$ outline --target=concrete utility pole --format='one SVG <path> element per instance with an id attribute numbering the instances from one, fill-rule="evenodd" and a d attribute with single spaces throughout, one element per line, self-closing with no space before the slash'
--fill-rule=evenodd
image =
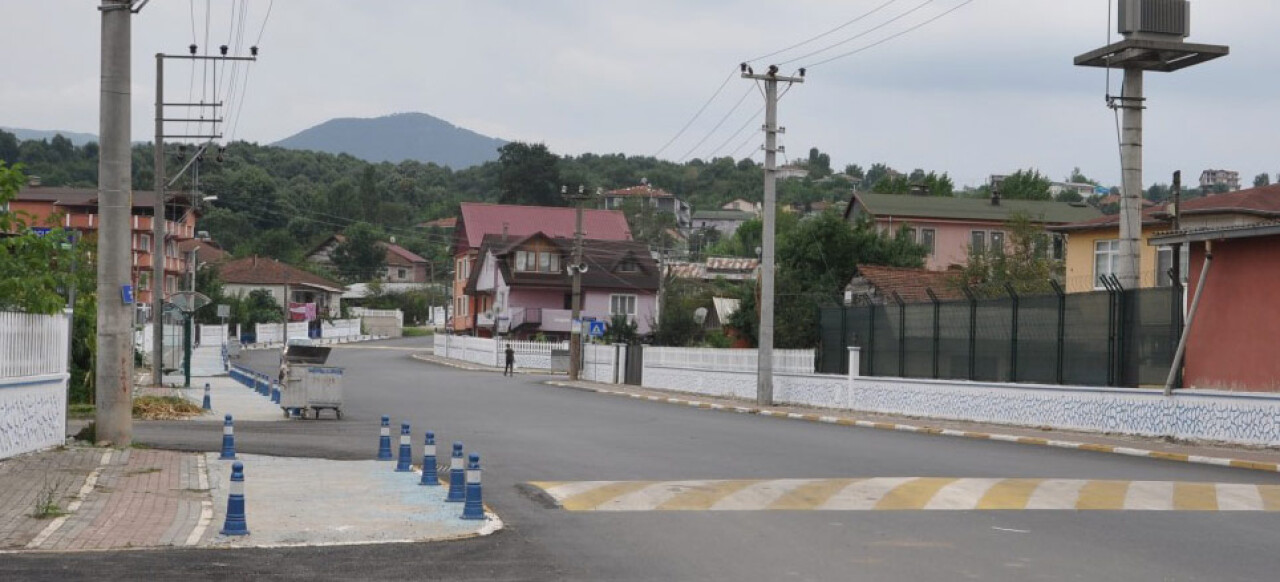
<path id="1" fill-rule="evenodd" d="M 97 304 L 97 352 L 95 375 L 96 409 L 95 413 L 96 439 L 117 446 L 128 446 L 131 442 L 132 335 L 131 248 L 131 110 L 131 3 L 126 0 L 103 0 L 99 8 L 101 15 L 101 56 L 98 205 L 99 209 Z"/>
<path id="2" fill-rule="evenodd" d="M 571 318 L 570 365 L 569 375 L 571 380 L 577 380 L 581 366 L 582 356 L 582 335 L 581 308 L 582 304 L 581 291 L 581 274 L 586 270 L 583 260 L 583 225 L 584 203 L 593 197 L 585 192 L 585 187 L 580 185 L 576 194 L 569 194 L 567 187 L 562 186 L 561 190 L 562 196 L 576 204 L 574 256 L 572 264 L 567 267 L 573 277 L 571 301 L 572 312 Z"/>
<path id="3" fill-rule="evenodd" d="M 757 403 L 761 405 L 773 405 L 774 288 L 775 270 L 776 206 L 776 155 L 781 149 L 777 144 L 777 135 L 786 131 L 777 125 L 778 82 L 803 83 L 804 69 L 800 69 L 800 77 L 781 77 L 777 75 L 778 67 L 771 64 L 767 73 L 757 75 L 745 62 L 741 66 L 742 78 L 765 82 L 766 118 L 763 129 L 766 135 L 765 152 L 763 220 L 762 247 L 760 317 L 758 337 L 758 364 Z"/>
<path id="4" fill-rule="evenodd" d="M 1225 46 L 1185 43 L 1184 38 L 1189 35 L 1190 5 L 1188 1 L 1152 0 L 1122 0 L 1118 5 L 1118 31 L 1124 36 L 1124 40 L 1076 57 L 1076 66 L 1119 68 L 1125 72 L 1120 96 L 1106 95 L 1109 107 L 1122 110 L 1122 135 L 1120 144 L 1122 163 L 1122 190 L 1120 206 L 1119 261 L 1116 277 L 1124 289 L 1138 289 L 1141 270 L 1140 238 L 1141 234 L 1141 204 L 1143 188 L 1143 113 L 1146 107 L 1143 76 L 1145 71 L 1172 72 L 1226 55 L 1230 50 Z"/>
<path id="5" fill-rule="evenodd" d="M 192 43 L 189 47 L 189 55 L 176 55 L 156 54 L 156 86 L 154 160 L 155 174 L 154 187 L 155 199 L 153 209 L 152 274 L 151 294 L 153 335 L 152 341 L 153 349 L 152 383 L 157 386 L 161 385 L 163 376 L 164 333 L 163 328 L 163 311 L 166 287 L 166 246 L 165 190 L 175 182 L 189 168 L 194 167 L 198 178 L 199 164 L 207 145 L 197 150 L 188 164 L 181 169 L 171 182 L 166 183 L 165 137 L 214 140 L 223 137 L 218 132 L 218 109 L 222 104 L 215 98 L 212 103 L 164 103 L 164 63 L 166 59 L 221 61 L 256 61 L 258 46 L 250 47 L 251 57 L 228 56 L 228 46 L 222 44 L 218 55 L 197 55 L 198 46 Z M 210 118 L 181 119 L 165 118 L 165 106 L 210 108 L 212 112 Z M 165 122 L 197 123 L 197 128 L 210 123 L 210 131 L 206 134 L 198 131 L 195 135 L 165 135 Z M 220 147 L 217 159 L 221 163 L 222 152 Z"/>

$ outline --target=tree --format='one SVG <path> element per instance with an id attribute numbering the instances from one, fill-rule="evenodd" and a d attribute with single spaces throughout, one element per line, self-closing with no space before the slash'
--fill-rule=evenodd
<path id="1" fill-rule="evenodd" d="M 809 152 L 807 168 L 811 179 L 819 179 L 831 175 L 832 171 L 830 164 L 830 156 L 820 152 L 818 148 L 814 147 Z"/>
<path id="2" fill-rule="evenodd" d="M 544 144 L 529 144 L 521 142 L 511 142 L 499 149 L 500 155 L 499 159 L 500 171 L 499 178 L 500 202 L 508 204 L 523 204 L 539 206 L 563 206 L 567 203 L 559 194 L 560 180 L 559 158 L 552 154 Z"/>
<path id="3" fill-rule="evenodd" d="M 874 185 L 887 175 L 898 174 L 895 170 L 883 163 L 874 163 L 866 173 L 864 181 L 864 184 L 870 184 Z"/>
<path id="4" fill-rule="evenodd" d="M 982 252 L 971 249 L 968 261 L 962 275 L 962 280 L 975 288 L 978 294 L 985 296 L 999 296 L 1006 293 L 1004 286 L 1008 282 L 1019 294 L 1043 294 L 1051 291 L 1050 280 L 1062 274 L 1062 264 L 1049 256 L 1050 237 L 1025 214 L 1014 213 L 1007 222 L 1007 239 L 1002 247 Z"/>
<path id="5" fill-rule="evenodd" d="M 675 244 L 676 240 L 671 231 L 678 227 L 674 214 L 656 209 L 647 199 L 637 198 L 626 198 L 623 203 L 621 210 L 626 218 L 634 240 L 643 242 L 656 249 L 669 249 Z"/>
<path id="6" fill-rule="evenodd" d="M 844 170 L 844 174 L 853 178 L 859 179 L 863 179 L 865 175 L 863 168 L 857 164 L 848 164 Z"/>
<path id="7" fill-rule="evenodd" d="M 385 267 L 385 249 L 381 246 L 379 232 L 371 225 L 364 222 L 357 222 L 345 231 L 346 241 L 337 245 L 331 254 L 331 259 L 341 280 L 351 283 L 366 282 L 377 279 Z"/>
<path id="8" fill-rule="evenodd" d="M 1067 177 L 1066 181 L 1070 183 L 1087 184 L 1098 186 L 1099 183 L 1089 178 L 1083 174 L 1080 167 L 1074 167 L 1072 173 Z"/>
<path id="9" fill-rule="evenodd" d="M 1148 200 L 1159 203 L 1170 199 L 1173 191 L 1169 185 L 1157 183 L 1152 185 L 1145 194 L 1145 198 Z"/>
<path id="10" fill-rule="evenodd" d="M 620 343 L 625 344 L 633 344 L 638 342 L 638 323 L 634 321 L 625 314 L 616 314 L 612 316 L 605 333 L 603 337 L 603 341 L 608 344 Z"/>
<path id="11" fill-rule="evenodd" d="M 373 222 L 378 220 L 380 216 L 380 208 L 382 201 L 378 191 L 375 166 L 369 165 L 362 170 L 358 186 L 359 197 L 361 204 L 362 215 L 366 222 Z"/>
<path id="12" fill-rule="evenodd" d="M 37 232 L 31 216 L 21 211 L 0 211 L 0 233 L 6 233 L 0 240 L 0 311 L 18 311 L 43 314 L 57 314 L 67 303 L 63 292 L 71 285 L 77 285 L 77 289 L 85 289 L 83 278 L 92 276 L 93 270 L 84 253 L 84 245 L 72 244 L 72 234 L 60 228 Z M 10 167 L 0 160 L 0 209 L 7 208 L 25 182 L 21 164 Z M 71 265 L 76 254 L 79 262 L 78 277 L 72 278 Z"/>
<path id="13" fill-rule="evenodd" d="M 1262 187 L 1267 186 L 1271 184 L 1270 176 L 1266 173 L 1262 173 L 1255 177 L 1253 183 L 1254 187 Z"/>
<path id="14" fill-rule="evenodd" d="M 1004 179 L 999 188 L 999 193 L 1002 198 L 1012 200 L 1052 200 L 1050 189 L 1051 181 L 1037 170 L 1031 169 L 1029 170 L 1020 170 Z"/>

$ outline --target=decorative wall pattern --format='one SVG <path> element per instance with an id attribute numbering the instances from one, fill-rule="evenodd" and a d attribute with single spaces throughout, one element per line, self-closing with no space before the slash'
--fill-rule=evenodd
<path id="1" fill-rule="evenodd" d="M 16 379 L 0 379 L 0 459 L 59 445 L 64 442 L 65 402 L 67 376 L 62 374 Z"/>
<path id="2" fill-rule="evenodd" d="M 1181 391 L 1170 398 L 1155 390 L 1145 390 L 983 383 L 885 378 L 853 378 L 825 375 L 775 374 L 775 402 L 780 403 L 931 418 L 1026 426 L 1275 446 L 1280 445 L 1280 396 L 1206 391 Z M 718 396 L 755 399 L 756 374 L 649 365 L 646 359 L 643 374 L 644 387 Z"/>

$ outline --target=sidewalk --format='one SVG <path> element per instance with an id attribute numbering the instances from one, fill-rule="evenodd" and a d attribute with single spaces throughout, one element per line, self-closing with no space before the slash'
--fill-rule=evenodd
<path id="1" fill-rule="evenodd" d="M 1280 450 L 1202 443 L 1184 443 L 1152 438 L 1059 430 L 1030 428 L 971 422 L 913 418 L 851 411 L 785 406 L 762 407 L 744 400 L 645 388 L 638 386 L 577 381 L 547 381 L 552 385 L 613 395 L 719 411 L 740 413 L 847 426 L 990 440 L 1153 458 L 1175 461 L 1226 466 L 1280 473 Z"/>
<path id="2" fill-rule="evenodd" d="M 419 473 L 394 473 L 394 463 L 370 461 L 337 461 L 240 455 L 245 468 L 246 519 L 251 534 L 231 538 L 218 533 L 225 519 L 231 461 L 217 461 L 217 455 L 156 450 L 73 447 L 56 449 L 0 461 L 0 552 L 103 550 L 167 547 L 272 547 L 447 540 L 490 534 L 501 528 L 501 521 L 489 513 L 486 520 L 460 520 L 461 504 L 443 502 L 447 487 L 419 487 Z M 64 513 L 59 516 L 34 517 L 38 500 L 48 495 Z"/>

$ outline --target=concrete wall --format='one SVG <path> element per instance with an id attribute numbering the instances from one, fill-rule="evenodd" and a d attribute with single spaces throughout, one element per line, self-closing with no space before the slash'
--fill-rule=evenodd
<path id="1" fill-rule="evenodd" d="M 391 316 L 378 316 L 364 315 L 362 318 L 364 331 L 369 335 L 374 335 L 396 338 L 403 336 L 403 326 L 401 322 L 398 318 Z"/>
<path id="2" fill-rule="evenodd" d="M 65 436 L 66 400 L 69 377 L 67 373 L 67 316 L 0 312 L 0 459 L 63 444 Z"/>
<path id="3" fill-rule="evenodd" d="M 776 373 L 775 378 L 775 399 L 777 403 L 931 418 L 1086 431 L 1272 446 L 1280 446 L 1280 396 L 1185 389 L 1168 398 L 1157 390 L 1099 388 L 826 375 Z M 644 358 L 643 386 L 651 388 L 754 400 L 757 380 L 753 372 L 712 370 L 707 366 L 682 366 L 656 363 Z M 856 362 L 851 361 L 851 369 L 858 370 Z"/>
<path id="4" fill-rule="evenodd" d="M 1275 344 L 1276 329 L 1280 329 L 1280 303 L 1271 293 L 1280 288 L 1280 236 L 1217 241 L 1213 243 L 1213 258 L 1196 319 L 1192 323 L 1187 349 L 1185 375 L 1187 385 L 1204 388 L 1276 392 L 1280 390 L 1280 359 Z M 1188 301 L 1198 283 L 1204 260 L 1204 243 L 1194 243 L 1192 247 Z"/>

